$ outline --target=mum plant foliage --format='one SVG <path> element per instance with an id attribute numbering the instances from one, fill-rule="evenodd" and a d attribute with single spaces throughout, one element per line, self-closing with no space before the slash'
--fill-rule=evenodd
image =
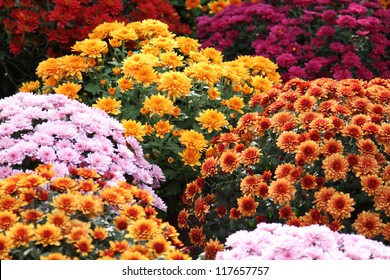
<path id="1" fill-rule="evenodd" d="M 197 35 L 203 47 L 213 47 L 221 51 L 227 59 L 232 59 L 239 55 L 259 55 L 267 57 L 278 64 L 283 81 L 296 77 L 308 79 L 312 79 L 324 77 L 333 78 L 338 80 L 348 78 L 371 79 L 375 77 L 389 78 L 389 68 L 390 10 L 384 8 L 378 0 L 360 1 L 347 0 L 341 1 L 331 1 L 327 0 L 315 1 L 288 0 L 280 1 L 261 1 L 254 3 L 246 2 L 239 5 L 229 5 L 220 12 L 211 16 L 202 16 L 197 18 Z"/>
<path id="2" fill-rule="evenodd" d="M 344 233 L 354 233 L 389 244 L 390 240 L 390 165 L 390 131 L 389 116 L 390 86 L 389 79 L 376 78 L 369 81 L 354 79 L 335 80 L 324 78 L 308 81 L 295 78 L 264 93 L 254 95 L 249 103 L 253 111 L 245 114 L 238 120 L 237 126 L 230 133 L 222 133 L 213 139 L 206 158 L 202 163 L 199 178 L 187 184 L 181 200 L 184 206 L 178 216 L 178 227 L 187 230 L 190 240 L 196 250 L 204 250 L 212 256 L 220 249 L 226 237 L 238 230 L 252 229 L 259 223 L 279 223 L 296 226 L 324 225 L 337 232 Z"/>
<path id="3" fill-rule="evenodd" d="M 189 259 L 190 257 L 179 250 L 182 244 L 174 227 L 158 218 L 151 194 L 146 191 L 124 181 L 120 181 L 113 184 L 89 166 L 72 168 L 70 173 L 64 176 L 58 176 L 52 164 L 41 164 L 33 171 L 15 174 L 0 180 L 0 259 L 65 260 L 86 259 L 93 260 L 100 259 L 109 260 L 113 259 L 132 260 L 167 259 Z"/>
<path id="4" fill-rule="evenodd" d="M 142 149 L 137 140 L 131 137 L 124 138 L 124 128 L 116 119 L 112 118 L 102 111 L 88 106 L 63 95 L 38 95 L 30 93 L 19 93 L 0 100 L 0 178 L 3 179 L 16 173 L 35 169 L 40 164 L 52 164 L 56 175 L 61 177 L 69 174 L 69 168 L 82 168 L 86 166 L 93 169 L 101 176 L 110 182 L 126 181 L 150 192 L 154 199 L 154 205 L 163 210 L 167 209 L 164 203 L 155 193 L 153 189 L 159 187 L 164 178 L 162 171 L 157 165 L 151 164 L 145 160 Z"/>
<path id="5" fill-rule="evenodd" d="M 0 70 L 2 82 L 15 90 L 23 82 L 34 78 L 34 71 L 38 63 L 48 57 L 54 57 L 71 53 L 70 49 L 76 41 L 85 39 L 96 26 L 104 22 L 122 21 L 128 22 L 141 20 L 149 18 L 158 19 L 168 24 L 171 30 L 180 34 L 190 34 L 189 26 L 180 22 L 180 17 L 168 0 L 133 0 L 129 1 L 115 0 L 56 0 L 52 1 L 44 0 L 24 0 L 20 1 L 8 0 L 0 0 L 0 58 L 1 66 Z M 3 95 L 7 94 L 12 91 L 5 88 Z"/>
<path id="6" fill-rule="evenodd" d="M 217 253 L 216 259 L 221 260 L 246 260 L 250 259 L 283 260 L 370 260 L 375 259 L 390 260 L 390 247 L 386 246 L 380 242 L 368 239 L 360 235 L 350 234 L 345 234 L 331 231 L 328 227 L 320 225 L 312 225 L 305 227 L 297 227 L 272 223 L 272 224 L 260 223 L 253 232 L 244 230 L 234 233 L 227 238 L 226 244 L 229 249 Z"/>
<path id="7" fill-rule="evenodd" d="M 72 47 L 74 55 L 48 59 L 39 64 L 36 71 L 40 81 L 25 83 L 21 90 L 34 90 L 41 93 L 49 92 L 66 95 L 71 98 L 78 99 L 91 106 L 102 110 L 121 121 L 125 129 L 124 133 L 125 137 L 131 136 L 139 140 L 149 161 L 161 167 L 167 179 L 162 195 L 175 197 L 188 181 L 196 178 L 196 172 L 205 153 L 208 141 L 222 131 L 228 131 L 236 122 L 239 117 L 249 110 L 248 102 L 253 93 L 260 93 L 270 88 L 280 80 L 276 65 L 265 57 L 241 57 L 231 61 L 224 62 L 221 53 L 212 48 L 199 49 L 197 40 L 172 34 L 165 23 L 154 20 L 129 23 L 105 23 L 99 26 L 90 33 L 89 38 L 78 42 Z M 171 205 L 177 205 L 177 198 L 174 198 Z"/>

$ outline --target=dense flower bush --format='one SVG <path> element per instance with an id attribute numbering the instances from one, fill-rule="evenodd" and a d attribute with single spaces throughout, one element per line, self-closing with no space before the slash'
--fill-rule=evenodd
<path id="1" fill-rule="evenodd" d="M 292 226 L 277 224 L 270 224 L 260 223 L 254 231 L 240 231 L 233 234 L 228 237 L 226 243 L 229 249 L 217 253 L 216 259 L 221 260 L 246 260 L 250 259 L 281 260 L 347 260 L 390 259 L 390 247 L 386 246 L 379 242 L 367 239 L 362 236 L 358 235 L 337 233 L 324 226 L 314 225 L 300 228 Z"/>
<path id="2" fill-rule="evenodd" d="M 23 82 L 34 78 L 34 71 L 38 63 L 48 57 L 53 57 L 70 53 L 70 48 L 76 41 L 85 39 L 90 31 L 103 22 L 126 21 L 124 22 L 136 21 L 151 18 L 160 20 L 168 24 L 171 30 L 179 34 L 189 34 L 191 31 L 189 26 L 181 23 L 179 16 L 168 0 L 133 0 L 129 1 L 115 0 L 67 0 L 56 0 L 52 1 L 44 0 L 24 0 L 20 1 L 8 0 L 0 0 L 0 59 L 1 65 L 0 72 L 3 85 L 14 84 L 18 86 Z M 9 89 L 5 89 L 3 95 L 7 94 Z"/>
<path id="3" fill-rule="evenodd" d="M 69 174 L 69 167 L 77 168 L 87 166 L 95 170 L 101 175 L 113 182 L 121 180 L 134 184 L 149 191 L 155 198 L 154 204 L 161 209 L 166 209 L 165 205 L 154 192 L 153 188 L 157 188 L 165 178 L 159 166 L 148 163 L 144 158 L 142 149 L 136 139 L 130 137 L 126 139 L 123 135 L 124 129 L 118 121 L 110 117 L 104 112 L 68 98 L 64 95 L 37 95 L 29 93 L 20 93 L 0 100 L 0 178 L 3 179 L 15 173 L 28 170 L 32 170 L 40 164 L 53 164 L 53 169 L 59 177 Z"/>
<path id="4" fill-rule="evenodd" d="M 49 59 L 40 63 L 36 71 L 41 81 L 25 83 L 21 90 L 34 90 L 41 93 L 51 92 L 78 99 L 87 104 L 100 109 L 121 121 L 125 129 L 125 137 L 132 136 L 139 140 L 149 161 L 161 167 L 167 179 L 160 195 L 165 196 L 164 200 L 172 199 L 171 205 L 177 208 L 177 195 L 189 181 L 194 179 L 209 140 L 222 131 L 228 131 L 236 122 L 239 116 L 248 111 L 248 102 L 253 93 L 260 93 L 272 87 L 280 78 L 275 64 L 263 57 L 241 57 L 233 61 L 224 62 L 221 53 L 212 48 L 200 50 L 197 40 L 172 34 L 165 23 L 154 20 L 145 20 L 128 24 L 120 23 L 106 23 L 99 26 L 91 32 L 90 38 L 76 43 L 73 47 L 75 55 Z"/>
<path id="5" fill-rule="evenodd" d="M 390 37 L 390 9 L 385 10 L 378 0 L 360 1 L 347 0 L 343 1 L 302 1 L 298 0 L 266 1 L 248 2 L 238 5 L 230 5 L 218 13 L 212 16 L 202 16 L 197 19 L 197 35 L 203 47 L 214 47 L 222 52 L 227 59 L 232 59 L 239 55 L 250 55 L 255 54 L 270 58 L 279 66 L 283 81 L 296 77 L 311 79 L 326 77 L 338 79 L 353 78 L 370 79 L 377 77 L 390 78 L 390 55 L 389 51 Z"/>
<path id="6" fill-rule="evenodd" d="M 202 163 L 199 178 L 188 184 L 182 196 L 183 207 L 178 216 L 178 228 L 187 229 L 192 244 L 207 251 L 217 249 L 228 235 L 238 230 L 254 228 L 259 222 L 275 222 L 298 226 L 306 226 L 314 224 L 326 225 L 334 231 L 358 234 L 390 244 L 390 164 L 390 127 L 389 120 L 390 80 L 377 78 L 367 81 L 354 79 L 336 80 L 325 78 L 308 81 L 295 78 L 281 86 L 275 87 L 266 93 L 254 95 L 249 103 L 253 111 L 242 116 L 232 132 L 220 134 L 211 141 L 213 148 L 208 150 L 207 158 Z M 206 243 L 213 240 L 213 245 Z"/>
<path id="7" fill-rule="evenodd" d="M 38 166 L 34 172 L 14 174 L 0 181 L 0 259 L 31 259 L 35 260 L 72 259 L 111 259 L 134 260 L 163 259 L 191 259 L 179 250 L 182 244 L 174 227 L 156 217 L 157 212 L 153 204 L 153 198 L 148 192 L 128 183 L 121 181 L 111 185 L 93 169 L 88 166 L 80 168 L 72 168 L 71 173 L 65 176 L 58 176 L 50 163 Z"/>

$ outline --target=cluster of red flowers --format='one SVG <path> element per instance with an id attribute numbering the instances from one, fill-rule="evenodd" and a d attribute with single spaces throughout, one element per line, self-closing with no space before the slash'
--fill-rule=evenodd
<path id="1" fill-rule="evenodd" d="M 76 40 L 80 40 L 85 39 L 90 31 L 101 23 L 105 22 L 122 21 L 127 22 L 140 20 L 150 18 L 157 19 L 168 24 L 172 30 L 180 34 L 187 34 L 191 31 L 188 26 L 181 24 L 180 18 L 168 0 L 154 0 L 150 1 L 140 0 L 125 1 L 119 0 L 55 0 L 51 1 L 39 0 L 22 0 L 16 2 L 12 0 L 0 1 L 2 21 L 5 30 L 9 35 L 11 39 L 9 46 L 9 51 L 16 55 L 23 51 L 23 47 L 47 48 L 49 56 L 53 52 L 57 53 L 62 50 L 69 50 Z"/>
<path id="2" fill-rule="evenodd" d="M 308 81 L 296 78 L 265 93 L 254 95 L 249 103 L 253 111 L 242 116 L 232 132 L 219 135 L 210 143 L 214 145 L 207 150 L 207 157 L 202 164 L 200 178 L 188 184 L 182 196 L 182 202 L 185 207 L 178 215 L 178 227 L 189 230 L 189 238 L 193 245 L 204 249 L 208 239 L 217 237 L 222 243 L 227 235 L 241 229 L 248 229 L 260 222 L 275 222 L 298 226 L 306 226 L 314 224 L 326 225 L 335 231 L 360 234 L 386 243 L 390 241 L 390 164 L 390 126 L 389 122 L 390 80 L 378 78 L 367 81 L 348 79 L 338 81 L 326 78 Z"/>

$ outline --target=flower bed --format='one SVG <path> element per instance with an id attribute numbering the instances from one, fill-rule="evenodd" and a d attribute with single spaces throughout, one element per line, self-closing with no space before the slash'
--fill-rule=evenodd
<path id="1" fill-rule="evenodd" d="M 230 5 L 218 13 L 212 16 L 202 16 L 197 18 L 197 35 L 203 47 L 214 47 L 222 52 L 226 58 L 232 59 L 239 55 L 250 55 L 255 54 L 270 58 L 279 66 L 283 81 L 296 77 L 311 79 L 326 77 L 338 79 L 352 78 L 371 79 L 375 77 L 389 78 L 389 63 L 390 10 L 383 8 L 379 1 L 375 0 L 361 2 L 352 0 L 342 1 L 290 1 L 256 1 L 256 3 L 245 2 L 240 5 Z"/>
<path id="2" fill-rule="evenodd" d="M 121 181 L 114 184 L 110 183 L 95 170 L 88 167 L 72 168 L 70 174 L 65 176 L 58 176 L 51 163 L 37 166 L 34 171 L 12 175 L 0 181 L 0 259 L 45 260 L 89 260 L 103 259 L 140 260 L 161 259 L 172 260 L 191 259 L 179 250 L 182 245 L 175 228 L 168 223 L 156 217 L 157 212 L 154 206 L 154 200 L 150 193 L 131 184 Z"/>
<path id="3" fill-rule="evenodd" d="M 390 211 L 389 120 L 388 104 L 390 95 L 389 80 L 377 78 L 367 82 L 361 80 L 349 79 L 339 81 L 324 78 L 311 81 L 306 81 L 296 78 L 263 94 L 254 95 L 250 102 L 253 112 L 242 115 L 232 133 L 222 133 L 213 139 L 206 159 L 202 162 L 200 175 L 198 179 L 188 183 L 182 197 L 183 207 L 178 216 L 178 227 L 186 230 L 194 247 L 206 251 L 219 249 L 227 236 L 238 230 L 254 228 L 257 223 L 266 222 L 271 223 L 276 222 L 300 227 L 314 224 L 325 225 L 335 231 L 346 233 L 355 233 L 390 244 Z"/>

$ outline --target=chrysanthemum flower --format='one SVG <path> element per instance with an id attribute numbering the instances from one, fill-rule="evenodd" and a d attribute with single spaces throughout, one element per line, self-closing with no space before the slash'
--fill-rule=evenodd
<path id="1" fill-rule="evenodd" d="M 357 160 L 358 158 L 358 162 L 354 165 L 352 170 L 354 171 L 357 177 L 359 177 L 363 175 L 374 174 L 378 174 L 379 168 L 378 162 L 377 162 L 376 158 L 370 155 L 364 154 L 362 155 L 358 155 Z"/>
<path id="2" fill-rule="evenodd" d="M 294 102 L 294 107 L 297 112 L 304 112 L 311 111 L 313 107 L 316 103 L 316 97 L 304 95 L 300 97 Z"/>
<path id="3" fill-rule="evenodd" d="M 208 260 L 213 260 L 216 258 L 216 254 L 219 252 L 224 250 L 224 245 L 220 243 L 220 241 L 216 239 L 214 240 L 211 239 L 207 242 L 206 243 L 204 249 L 205 255 L 205 259 Z"/>
<path id="4" fill-rule="evenodd" d="M 97 227 L 93 230 L 92 237 L 95 239 L 100 241 L 104 240 L 108 237 L 108 233 L 106 229 L 103 227 Z"/>
<path id="5" fill-rule="evenodd" d="M 124 203 L 126 199 L 123 195 L 123 191 L 120 188 L 116 187 L 106 187 L 108 188 L 104 188 L 100 193 L 101 196 L 103 200 L 110 204 L 115 205 L 123 204 Z"/>
<path id="6" fill-rule="evenodd" d="M 37 244 L 41 244 L 45 247 L 52 245 L 57 246 L 61 245 L 60 244 L 60 240 L 64 239 L 63 238 L 61 231 L 62 230 L 53 224 L 47 223 L 42 225 L 38 224 L 35 232 L 36 242 Z"/>
<path id="7" fill-rule="evenodd" d="M 256 147 L 248 147 L 247 149 L 243 150 L 240 154 L 240 161 L 244 166 L 248 166 L 253 165 L 259 161 L 260 159 L 261 154 L 260 150 Z"/>
<path id="8" fill-rule="evenodd" d="M 61 253 L 49 253 L 48 255 L 44 255 L 40 256 L 40 260 L 68 260 L 72 259 L 68 256 Z"/>
<path id="9" fill-rule="evenodd" d="M 171 51 L 169 51 L 161 54 L 160 53 L 161 66 L 170 69 L 175 69 L 184 65 L 183 60 L 183 56 L 179 55 L 175 52 Z"/>
<path id="10" fill-rule="evenodd" d="M 191 228 L 189 232 L 189 234 L 190 242 L 196 246 L 202 246 L 205 242 L 205 238 L 206 238 L 203 232 L 203 228 L 201 227 L 196 226 L 192 228 Z"/>
<path id="11" fill-rule="evenodd" d="M 121 214 L 134 221 L 144 217 L 146 217 L 145 211 L 143 207 L 139 205 L 135 204 L 133 205 L 126 205 L 120 212 Z"/>
<path id="12" fill-rule="evenodd" d="M 180 143 L 188 148 L 199 151 L 203 151 L 206 147 L 208 143 L 208 142 L 202 134 L 194 130 L 184 130 L 182 131 L 179 139 Z"/>
<path id="13" fill-rule="evenodd" d="M 244 217 L 253 217 L 256 212 L 256 210 L 259 204 L 259 202 L 256 202 L 253 196 L 249 195 L 247 195 L 237 199 L 238 211 L 240 211 Z"/>
<path id="14" fill-rule="evenodd" d="M 75 190 L 78 188 L 77 182 L 72 179 L 68 177 L 57 177 L 51 182 L 51 186 L 50 186 L 52 189 L 57 191 L 60 192 L 70 190 L 68 191 Z"/>
<path id="15" fill-rule="evenodd" d="M 125 132 L 124 133 L 125 137 L 133 136 L 133 137 L 137 138 L 138 141 L 143 141 L 143 138 L 146 134 L 145 129 L 145 125 L 143 125 L 139 122 L 135 120 L 122 120 L 121 122 L 124 128 L 125 128 Z"/>
<path id="16" fill-rule="evenodd" d="M 75 248 L 77 248 L 77 253 L 78 251 L 81 255 L 86 257 L 93 250 L 95 246 L 92 244 L 93 240 L 91 238 L 87 237 L 81 237 L 78 241 L 74 243 Z"/>
<path id="17" fill-rule="evenodd" d="M 77 93 L 82 89 L 82 86 L 78 84 L 71 82 L 68 81 L 68 82 L 62 84 L 58 86 L 53 88 L 54 92 L 60 94 L 62 94 L 70 98 L 71 99 L 78 99 L 79 97 Z"/>
<path id="18" fill-rule="evenodd" d="M 360 213 L 359 213 L 357 217 L 357 218 L 352 225 L 352 226 L 356 231 L 357 233 L 362 235 L 366 237 L 367 238 L 372 238 L 379 235 L 381 232 L 383 227 L 383 223 L 381 218 L 379 214 L 368 211 L 364 211 Z"/>
<path id="19" fill-rule="evenodd" d="M 149 260 L 146 256 L 139 252 L 138 251 L 126 250 L 120 256 L 120 260 Z"/>
<path id="20" fill-rule="evenodd" d="M 199 113 L 199 117 L 194 118 L 202 125 L 202 129 L 207 129 L 209 134 L 210 133 L 214 130 L 219 131 L 224 127 L 228 125 L 229 123 L 226 119 L 225 115 L 217 110 L 215 109 L 206 109 Z"/>
<path id="21" fill-rule="evenodd" d="M 154 125 L 154 127 L 156 131 L 156 136 L 160 138 L 162 138 L 173 129 L 174 125 L 171 125 L 169 121 L 170 120 L 164 120 L 166 121 L 160 120 Z"/>
<path id="22" fill-rule="evenodd" d="M 61 211 L 55 210 L 45 216 L 47 217 L 47 222 L 53 224 L 58 227 L 62 227 L 66 225 L 66 224 L 69 220 L 69 216 L 67 216 L 65 212 Z"/>
<path id="23" fill-rule="evenodd" d="M 201 224 L 205 223 L 206 219 L 206 214 L 209 212 L 210 206 L 205 199 L 206 198 L 200 197 L 199 197 L 195 200 L 194 207 L 194 215 L 198 220 Z"/>
<path id="24" fill-rule="evenodd" d="M 380 190 L 384 183 L 381 177 L 380 177 L 376 174 L 369 174 L 365 176 L 361 176 L 360 179 L 362 187 L 362 190 L 366 192 L 368 195 L 372 196 L 374 195 Z"/>
<path id="25" fill-rule="evenodd" d="M 169 240 L 168 242 L 164 236 L 160 236 L 155 238 L 154 239 L 149 241 L 146 245 L 148 247 L 157 255 L 161 255 L 164 254 L 169 251 L 171 243 Z"/>
<path id="26" fill-rule="evenodd" d="M 59 210 L 61 210 L 67 213 L 67 214 L 71 214 L 78 210 L 78 202 L 79 196 L 74 193 L 68 192 L 67 193 L 63 193 L 57 196 L 53 199 L 53 205 Z"/>
<path id="27" fill-rule="evenodd" d="M 343 154 L 344 148 L 343 143 L 339 140 L 337 140 L 332 138 L 330 139 L 324 139 L 323 145 L 320 148 L 320 152 L 326 157 L 332 154 L 339 153 L 339 154 Z"/>
<path id="28" fill-rule="evenodd" d="M 84 196 L 80 196 L 79 201 L 78 199 L 79 205 L 78 209 L 84 214 L 89 216 L 90 217 L 96 217 L 103 213 L 104 209 L 104 207 L 103 203 L 99 197 L 92 195 L 82 195 Z"/>
<path id="29" fill-rule="evenodd" d="M 287 152 L 294 152 L 299 143 L 298 139 L 298 135 L 296 132 L 292 131 L 284 131 L 278 136 L 276 144 L 282 151 Z"/>
<path id="30" fill-rule="evenodd" d="M 146 219 L 142 218 L 136 221 L 128 227 L 128 233 L 125 237 L 133 238 L 134 240 L 141 241 L 145 240 L 150 240 L 156 237 L 159 232 L 159 229 L 157 224 L 155 221 Z"/>
<path id="31" fill-rule="evenodd" d="M 0 229 L 4 230 L 4 231 L 8 229 L 15 224 L 18 220 L 18 216 L 12 212 L 10 211 L 1 211 L 0 214 Z"/>
<path id="32" fill-rule="evenodd" d="M 349 165 L 347 160 L 342 154 L 336 153 L 329 156 L 328 156 L 324 159 L 322 163 L 322 167 L 324 171 L 326 179 L 336 181 L 342 179 L 343 181 L 346 177 L 346 174 L 349 170 Z"/>
<path id="33" fill-rule="evenodd" d="M 269 189 L 269 196 L 277 203 L 281 205 L 290 201 L 294 198 L 296 191 L 295 187 L 294 187 L 290 181 L 284 178 L 281 178 L 271 182 Z"/>
<path id="34" fill-rule="evenodd" d="M 20 217 L 21 215 L 26 222 L 31 222 L 33 223 L 38 221 L 44 218 L 44 214 L 42 211 L 35 209 L 28 209 L 24 211 L 21 211 L 20 213 Z"/>
<path id="35" fill-rule="evenodd" d="M 292 207 L 289 205 L 287 205 L 285 206 L 279 210 L 279 216 L 280 218 L 285 220 L 289 219 L 294 216 L 294 213 Z"/>
<path id="36" fill-rule="evenodd" d="M 240 164 L 240 162 L 239 155 L 233 150 L 228 150 L 223 152 L 220 158 L 219 163 L 222 171 L 228 173 L 232 174 L 234 170 L 237 169 Z"/>
<path id="37" fill-rule="evenodd" d="M 343 219 L 351 217 L 351 213 L 354 209 L 353 205 L 355 205 L 355 201 L 351 198 L 350 197 L 349 193 L 345 193 L 337 192 L 336 193 L 332 195 L 329 199 L 327 203 L 327 207 L 326 211 L 331 214 L 334 219 Z"/>
<path id="38" fill-rule="evenodd" d="M 166 114 L 172 115 L 174 112 L 174 106 L 172 100 L 162 95 L 158 94 L 156 95 L 151 95 L 150 97 L 146 97 L 143 103 L 145 109 L 149 112 L 150 112 L 150 116 L 153 116 L 153 114 L 157 114 L 160 118 Z"/>
<path id="39" fill-rule="evenodd" d="M 328 202 L 330 198 L 334 195 L 336 191 L 335 189 L 331 187 L 328 188 L 326 187 L 321 188 L 321 189 L 314 193 L 314 198 L 315 198 L 314 202 L 317 208 L 322 211 L 326 211 Z"/>
<path id="40" fill-rule="evenodd" d="M 241 192 L 245 195 L 257 195 L 258 193 L 258 189 L 262 180 L 260 176 L 258 175 L 250 175 L 248 176 L 247 176 L 242 180 L 240 184 L 240 188 Z"/>
<path id="41" fill-rule="evenodd" d="M 32 81 L 28 82 L 23 82 L 21 87 L 18 89 L 20 93 L 21 92 L 35 92 L 40 86 L 40 82 L 38 81 Z"/>
<path id="42" fill-rule="evenodd" d="M 107 97 L 101 97 L 100 99 L 99 97 L 95 104 L 92 105 L 92 107 L 97 108 L 109 114 L 116 115 L 120 114 L 121 113 L 120 109 L 122 105 L 121 106 L 122 101 L 120 100 L 116 100 L 115 98 Z"/>
<path id="43" fill-rule="evenodd" d="M 375 209 L 379 211 L 383 211 L 389 218 L 390 216 L 390 187 L 388 186 L 383 186 L 379 188 L 379 190 L 375 193 L 374 200 L 374 205 Z"/>
<path id="44" fill-rule="evenodd" d="M 57 81 L 61 79 L 65 75 L 62 65 L 63 67 L 63 62 L 60 60 L 56 58 L 47 58 L 49 59 L 43 61 L 38 64 L 36 71 L 36 75 L 43 80 L 46 80 L 51 77 L 55 79 Z"/>
<path id="45" fill-rule="evenodd" d="M 121 27 L 111 30 L 109 33 L 109 35 L 114 38 L 124 41 L 130 40 L 134 41 L 138 39 L 137 33 L 136 33 L 134 29 L 128 26 L 123 26 L 125 27 Z"/>
<path id="46" fill-rule="evenodd" d="M 209 86 L 213 86 L 215 83 L 219 81 L 223 74 L 222 67 L 215 64 L 211 64 L 206 62 L 198 62 L 200 63 L 195 63 L 185 68 L 184 72 L 187 76 L 192 78 L 199 82 L 204 82 Z"/>
<path id="47" fill-rule="evenodd" d="M 66 77 L 74 77 L 78 79 L 79 80 L 83 80 L 82 73 L 87 71 L 88 67 L 85 57 L 74 55 L 67 55 L 58 58 L 63 65 L 64 75 Z"/>
<path id="48" fill-rule="evenodd" d="M 317 177 L 311 174 L 308 173 L 300 179 L 301 188 L 307 190 L 314 189 L 318 186 L 317 185 L 316 181 Z"/>
<path id="49" fill-rule="evenodd" d="M 226 106 L 230 109 L 236 111 L 241 114 L 243 114 L 244 113 L 243 108 L 245 107 L 244 100 L 242 97 L 238 96 L 234 96 L 227 100 L 226 101 Z"/>
<path id="50" fill-rule="evenodd" d="M 99 39 L 85 39 L 82 41 L 77 41 L 73 47 L 72 46 L 72 51 L 80 53 L 81 56 L 84 56 L 90 58 L 101 58 L 103 53 L 104 54 L 108 52 L 108 46 L 106 42 Z"/>
<path id="51" fill-rule="evenodd" d="M 166 255 L 165 259 L 168 260 L 191 260 L 191 257 L 188 255 L 184 253 L 177 249 L 172 249 L 174 250 L 169 251 Z"/>
<path id="52" fill-rule="evenodd" d="M 178 217 L 178 226 L 180 229 L 184 229 L 189 228 L 188 221 L 188 219 L 190 215 L 187 209 L 183 209 L 179 212 Z"/>
<path id="53" fill-rule="evenodd" d="M 200 172 L 201 172 L 202 177 L 205 178 L 211 176 L 212 176 L 218 173 L 218 160 L 214 157 L 207 157 L 203 163 L 202 163 Z"/>
<path id="54" fill-rule="evenodd" d="M 234 207 L 230 209 L 229 214 L 229 218 L 234 220 L 242 218 L 241 217 L 241 212 L 236 208 Z"/>
<path id="55" fill-rule="evenodd" d="M 128 79 L 124 77 L 123 77 L 119 79 L 118 78 L 117 82 L 119 86 L 121 93 L 125 93 L 128 89 L 129 90 L 133 89 L 133 83 L 131 79 Z"/>
<path id="56" fill-rule="evenodd" d="M 191 167 L 200 166 L 201 166 L 200 159 L 202 155 L 198 150 L 190 148 L 185 148 L 182 153 L 178 153 L 182 158 L 184 162 L 185 165 L 190 165 Z"/>
<path id="57" fill-rule="evenodd" d="M 362 137 L 363 133 L 362 129 L 360 126 L 353 124 L 349 124 L 345 126 L 344 127 L 342 131 L 343 136 L 357 138 L 355 139 L 359 139 Z"/>
<path id="58" fill-rule="evenodd" d="M 9 237 L 13 245 L 17 247 L 26 246 L 28 246 L 29 243 L 35 239 L 34 232 L 35 234 L 34 225 L 32 224 L 26 224 L 19 222 L 15 223 L 11 228 L 10 227 L 7 233 L 7 237 Z"/>

